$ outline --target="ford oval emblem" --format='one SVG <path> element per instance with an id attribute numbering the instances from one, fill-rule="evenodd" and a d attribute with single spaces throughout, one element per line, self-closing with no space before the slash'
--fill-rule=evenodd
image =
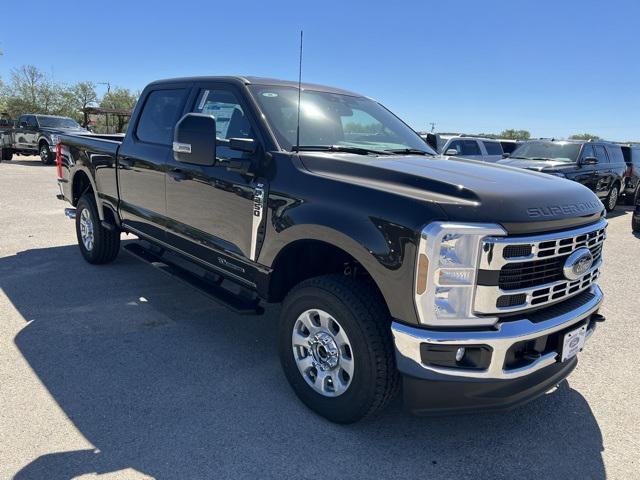
<path id="1" fill-rule="evenodd" d="M 569 280 L 576 280 L 582 277 L 585 273 L 589 271 L 593 263 L 593 256 L 588 248 L 582 247 L 571 254 L 566 260 L 563 269 L 564 276 Z"/>

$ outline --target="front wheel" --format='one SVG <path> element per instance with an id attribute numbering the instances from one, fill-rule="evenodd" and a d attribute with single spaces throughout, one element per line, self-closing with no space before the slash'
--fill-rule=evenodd
<path id="1" fill-rule="evenodd" d="M 45 143 L 42 143 L 39 149 L 39 155 L 42 163 L 46 165 L 48 165 L 52 164 L 54 160 L 54 156 L 50 150 L 49 145 Z"/>
<path id="2" fill-rule="evenodd" d="M 279 348 L 281 363 L 285 374 L 294 391 L 304 404 L 323 417 L 338 423 L 351 423 L 372 415 L 384 408 L 397 392 L 399 384 L 399 375 L 396 369 L 390 327 L 390 319 L 386 307 L 372 285 L 339 275 L 327 275 L 306 280 L 294 288 L 287 296 L 284 302 L 279 331 Z"/>
<path id="3" fill-rule="evenodd" d="M 619 193 L 618 186 L 614 185 L 609 193 L 605 199 L 605 209 L 609 212 L 613 211 L 618 203 Z"/>
<path id="4" fill-rule="evenodd" d="M 120 232 L 117 230 L 110 230 L 103 227 L 100 221 L 94 197 L 91 193 L 86 193 L 81 198 L 78 203 L 76 211 L 76 230 L 79 247 L 83 256 L 88 263 L 95 264 L 104 264 L 113 261 L 117 256 L 119 252 L 120 242 Z"/>

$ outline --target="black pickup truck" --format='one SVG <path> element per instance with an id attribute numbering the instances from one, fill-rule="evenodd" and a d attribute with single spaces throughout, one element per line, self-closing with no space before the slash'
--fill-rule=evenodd
<path id="1" fill-rule="evenodd" d="M 597 284 L 607 223 L 601 201 L 586 187 L 554 176 L 469 160 L 439 157 L 412 129 L 374 100 L 347 91 L 322 86 L 251 77 L 207 77 L 157 81 L 144 89 L 124 138 L 61 135 L 57 155 L 60 198 L 73 204 L 66 214 L 75 219 L 79 248 L 86 261 L 97 265 L 113 261 L 119 253 L 121 232 L 135 234 L 140 241 L 127 242 L 126 249 L 196 286 L 239 312 L 261 313 L 263 302 L 283 302 L 278 330 L 281 364 L 292 389 L 307 406 L 334 422 L 351 423 L 381 410 L 402 386 L 407 409 L 420 414 L 511 408 L 551 390 L 575 368 L 578 354 L 602 317 L 598 312 L 603 296 Z"/>
<path id="2" fill-rule="evenodd" d="M 48 165 L 54 163 L 56 143 L 60 134 L 77 134 L 90 133 L 71 118 L 49 115 L 27 114 L 19 117 L 14 127 L 0 133 L 0 160 L 10 161 L 14 154 L 31 155 L 39 155 L 42 163 Z"/>

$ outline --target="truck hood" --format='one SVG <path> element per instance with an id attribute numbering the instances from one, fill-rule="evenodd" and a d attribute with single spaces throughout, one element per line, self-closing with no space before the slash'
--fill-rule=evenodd
<path id="1" fill-rule="evenodd" d="M 311 153 L 301 156 L 302 164 L 312 173 L 363 186 L 438 204 L 451 221 L 501 224 L 510 234 L 516 234 L 547 231 L 571 227 L 593 222 L 604 214 L 603 204 L 589 189 L 575 182 L 547 174 L 501 165 L 453 157 L 399 156 L 384 156 L 374 157 L 350 154 L 322 153 Z"/>

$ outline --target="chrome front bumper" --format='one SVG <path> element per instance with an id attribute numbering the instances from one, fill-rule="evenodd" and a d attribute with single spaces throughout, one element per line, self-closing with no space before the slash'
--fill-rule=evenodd
<path id="1" fill-rule="evenodd" d="M 541 356 L 532 363 L 524 367 L 511 369 L 504 369 L 507 352 L 515 343 L 534 339 L 560 331 L 587 319 L 598 310 L 603 300 L 603 294 L 598 285 L 592 285 L 589 291 L 593 297 L 573 310 L 534 322 L 526 318 L 499 323 L 494 330 L 430 330 L 408 326 L 397 322 L 392 322 L 392 332 L 394 339 L 398 367 L 402 373 L 416 376 L 416 372 L 420 373 L 442 375 L 454 378 L 483 379 L 513 379 L 525 376 L 558 362 L 559 352 L 550 352 Z M 420 345 L 424 343 L 438 345 L 485 345 L 490 347 L 492 351 L 489 367 L 483 370 L 438 367 L 422 364 Z M 594 332 L 592 326 L 587 332 L 587 339 Z"/>

